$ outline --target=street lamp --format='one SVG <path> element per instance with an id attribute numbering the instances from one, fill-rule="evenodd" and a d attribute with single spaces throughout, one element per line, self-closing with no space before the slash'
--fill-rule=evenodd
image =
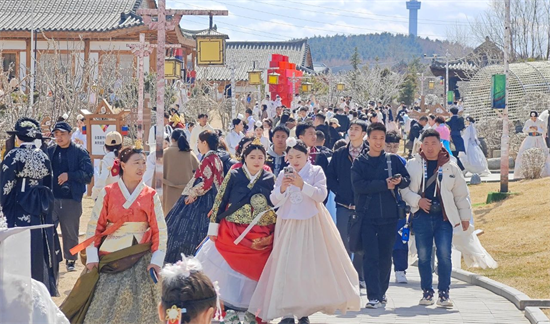
<path id="1" fill-rule="evenodd" d="M 301 85 L 301 91 L 304 92 L 310 92 L 311 90 L 312 83 L 308 82 L 303 82 Z"/>
<path id="2" fill-rule="evenodd" d="M 181 79 L 183 63 L 183 61 L 179 59 L 172 57 L 165 59 L 165 79 L 169 79 L 173 80 L 177 79 Z"/>
<path id="3" fill-rule="evenodd" d="M 268 84 L 273 85 L 278 85 L 279 83 L 279 76 L 281 75 L 275 72 L 273 72 L 268 74 Z"/>
<path id="4" fill-rule="evenodd" d="M 428 84 L 429 85 L 429 89 L 432 90 L 434 89 L 435 85 L 435 81 L 431 80 L 430 80 Z"/>
<path id="5" fill-rule="evenodd" d="M 215 30 L 210 25 L 210 29 L 199 33 L 194 36 L 196 40 L 197 60 L 197 65 L 201 66 L 218 65 L 225 65 L 226 50 L 226 39 L 229 39 L 228 35 L 221 33 Z"/>
<path id="6" fill-rule="evenodd" d="M 248 83 L 251 85 L 260 85 L 262 80 L 261 81 L 262 75 L 262 71 L 258 70 L 252 70 L 247 72 L 248 74 Z"/>
<path id="7" fill-rule="evenodd" d="M 338 83 L 337 84 L 337 91 L 344 91 L 345 89 L 345 84 L 341 82 L 340 82 Z"/>

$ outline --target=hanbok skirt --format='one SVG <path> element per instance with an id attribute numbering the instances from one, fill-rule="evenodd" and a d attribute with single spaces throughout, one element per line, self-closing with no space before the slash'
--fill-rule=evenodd
<path id="1" fill-rule="evenodd" d="M 461 162 L 462 162 L 466 170 L 473 174 L 477 173 L 481 175 L 489 175 L 490 171 L 488 167 L 488 163 L 486 158 L 477 142 L 473 140 L 465 140 L 466 145 L 465 158 L 461 158 Z"/>
<path id="2" fill-rule="evenodd" d="M 464 259 L 465 263 L 468 267 L 473 267 L 485 269 L 489 268 L 496 269 L 499 265 L 483 247 L 476 233 L 473 225 L 471 225 L 467 231 L 463 231 L 461 227 L 455 228 L 453 236 L 453 246 L 456 250 L 460 251 Z"/>
<path id="3" fill-rule="evenodd" d="M 523 163 L 522 158 L 522 154 L 527 150 L 533 148 L 541 148 L 546 156 L 546 160 L 541 177 L 545 177 L 550 176 L 550 159 L 549 150 L 543 137 L 541 136 L 527 136 L 522 143 L 518 152 L 515 163 L 514 172 L 514 178 L 517 179 L 524 178 L 522 170 Z"/>
<path id="4" fill-rule="evenodd" d="M 124 271 L 112 274 L 104 273 L 100 273 L 98 281 L 89 307 L 84 320 L 84 324 L 103 324 L 107 323 L 114 324 L 139 323 L 148 324 L 155 323 L 159 323 L 157 307 L 160 301 L 161 294 L 159 285 L 154 284 L 148 273 L 147 268 L 151 260 L 151 253 L 147 253 L 135 264 L 130 268 Z"/>
<path id="5" fill-rule="evenodd" d="M 187 256 L 195 254 L 197 248 L 207 235 L 209 221 L 208 214 L 213 206 L 217 191 L 214 186 L 207 193 L 199 197 L 192 203 L 188 205 L 185 204 L 186 195 L 182 195 L 166 217 L 166 221 L 168 234 L 167 245 L 167 253 L 165 259 L 165 263 L 174 263 L 181 260 L 182 253 Z"/>
<path id="6" fill-rule="evenodd" d="M 276 226 L 273 250 L 251 300 L 249 311 L 265 321 L 284 316 L 293 315 L 299 318 L 321 312 L 328 314 L 334 314 L 338 309 L 344 314 L 348 311 L 360 311 L 361 304 L 358 275 L 345 249 L 339 233 L 326 208 L 322 204 L 317 203 L 318 214 L 306 220 L 279 219 Z"/>
<path id="7" fill-rule="evenodd" d="M 262 226 L 255 226 L 237 246 L 233 243 L 249 225 L 243 224 L 237 224 L 223 220 L 220 224 L 218 237 L 215 243 L 209 240 L 202 246 L 197 254 L 197 258 L 203 266 L 203 271 L 213 282 L 217 281 L 220 288 L 220 298 L 226 306 L 240 310 L 246 310 L 249 306 L 250 300 L 272 250 L 272 244 L 263 250 L 255 250 L 250 247 L 251 241 L 265 239 L 272 235 L 274 230 L 274 225 Z"/>

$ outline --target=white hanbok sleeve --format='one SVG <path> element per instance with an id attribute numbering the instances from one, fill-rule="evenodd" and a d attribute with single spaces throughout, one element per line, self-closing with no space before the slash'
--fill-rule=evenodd
<path id="1" fill-rule="evenodd" d="M 304 184 L 301 192 L 308 196 L 317 202 L 323 202 L 326 198 L 328 191 L 327 192 L 326 178 L 321 168 L 319 167 L 314 174 L 311 180 L 311 184 L 306 182 L 304 178 Z"/>

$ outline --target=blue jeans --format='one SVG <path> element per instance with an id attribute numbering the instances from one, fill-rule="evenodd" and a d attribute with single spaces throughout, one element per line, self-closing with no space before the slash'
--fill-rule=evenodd
<path id="1" fill-rule="evenodd" d="M 438 262 L 438 290 L 441 292 L 449 290 L 450 285 L 452 265 L 451 258 L 451 253 L 453 228 L 449 221 L 443 221 L 443 215 L 429 215 L 420 209 L 414 216 L 413 221 L 413 225 L 417 250 L 419 259 L 418 266 L 421 279 L 421 289 L 425 291 L 433 291 L 432 282 L 432 249 L 434 241 L 436 248 L 436 254 Z"/>

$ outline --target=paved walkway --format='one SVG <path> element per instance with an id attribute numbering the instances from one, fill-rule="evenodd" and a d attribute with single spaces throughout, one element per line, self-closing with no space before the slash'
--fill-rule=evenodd
<path id="1" fill-rule="evenodd" d="M 330 316 L 322 314 L 316 314 L 310 317 L 311 323 L 320 324 L 344 323 L 349 324 L 364 323 L 429 324 L 436 323 L 445 324 L 468 323 L 499 324 L 516 324 L 529 323 L 522 311 L 520 311 L 508 300 L 480 287 L 472 285 L 453 279 L 451 287 L 451 298 L 456 306 L 451 309 L 446 309 L 435 306 L 426 307 L 417 305 L 421 297 L 420 280 L 417 267 L 410 267 L 407 276 L 409 280 L 409 284 L 394 284 L 394 277 L 387 294 L 388 302 L 387 307 L 373 310 L 362 309 L 360 312 L 341 315 Z M 362 290 L 363 305 L 367 303 L 366 292 Z M 434 287 L 437 287 L 437 276 L 434 276 Z M 273 324 L 279 321 L 272 321 Z"/>

